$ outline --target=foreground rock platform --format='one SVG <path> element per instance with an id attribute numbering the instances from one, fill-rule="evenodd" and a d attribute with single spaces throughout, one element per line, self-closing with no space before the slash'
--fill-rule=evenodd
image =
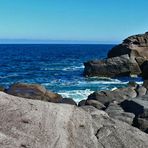
<path id="1" fill-rule="evenodd" d="M 122 148 L 148 148 L 148 135 L 136 128 L 135 128 L 124 122 L 110 118 L 106 112 L 98 110 L 91 106 L 84 106 L 83 108 L 79 108 L 73 105 L 59 104 L 52 103 L 38 100 L 34 100 L 17 97 L 0 92 L 0 147 L 3 148 L 66 148 Z"/>

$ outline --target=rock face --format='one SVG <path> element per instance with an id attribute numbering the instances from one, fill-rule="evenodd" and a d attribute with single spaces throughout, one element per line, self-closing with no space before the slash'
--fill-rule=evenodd
<path id="1" fill-rule="evenodd" d="M 109 77 L 126 76 L 137 75 L 141 74 L 141 71 L 137 63 L 134 59 L 130 59 L 128 55 L 127 54 L 119 57 L 116 57 L 103 60 L 95 61 L 89 61 L 83 64 L 85 65 L 84 74 L 86 76 L 98 76 Z"/>
<path id="2" fill-rule="evenodd" d="M 134 35 L 129 37 L 124 40 L 122 44 L 116 46 L 110 50 L 108 54 L 108 58 L 120 56 L 126 54 L 127 54 L 131 57 L 142 57 L 148 59 L 148 32 L 144 34 Z"/>
<path id="3" fill-rule="evenodd" d="M 11 86 L 6 90 L 4 91 L 7 93 L 12 95 L 21 97 L 25 98 L 34 99 L 46 101 L 50 102 L 54 102 L 57 103 L 61 101 L 62 98 L 63 97 L 58 94 L 51 92 L 47 90 L 42 86 L 37 84 L 29 84 L 21 83 L 17 83 L 15 84 L 14 84 Z"/>
<path id="4" fill-rule="evenodd" d="M 129 37 L 124 40 L 122 44 L 116 46 L 109 51 L 107 59 L 95 61 L 89 61 L 84 63 L 85 68 L 84 71 L 84 75 L 88 77 L 94 76 L 109 77 L 132 76 L 130 75 L 134 75 L 141 76 L 145 79 L 148 79 L 148 32 L 144 34 L 134 35 Z"/>
<path id="5" fill-rule="evenodd" d="M 0 143 L 2 148 L 51 148 L 83 148 L 81 147 L 90 148 L 118 148 L 122 147 L 127 148 L 144 148 L 148 147 L 148 136 L 144 133 L 137 129 L 123 122 L 116 120 L 110 118 L 104 111 L 100 111 L 90 106 L 84 109 L 82 109 L 72 105 L 60 104 L 48 103 L 43 101 L 37 100 L 26 99 L 13 96 L 0 92 Z"/>

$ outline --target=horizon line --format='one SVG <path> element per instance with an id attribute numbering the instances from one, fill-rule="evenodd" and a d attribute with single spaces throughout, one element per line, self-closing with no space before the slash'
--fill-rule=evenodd
<path id="1" fill-rule="evenodd" d="M 104 41 L 106 40 L 101 41 L 91 40 L 49 40 L 45 39 L 47 40 L 39 39 L 0 39 L 0 44 L 118 44 L 121 42 L 119 41 L 112 41 L 108 40 Z"/>

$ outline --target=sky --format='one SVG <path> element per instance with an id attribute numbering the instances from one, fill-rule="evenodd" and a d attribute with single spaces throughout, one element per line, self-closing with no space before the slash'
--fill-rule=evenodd
<path id="1" fill-rule="evenodd" d="M 50 43 L 118 43 L 130 35 L 141 33 L 148 31 L 148 0 L 0 0 L 0 43 Z"/>

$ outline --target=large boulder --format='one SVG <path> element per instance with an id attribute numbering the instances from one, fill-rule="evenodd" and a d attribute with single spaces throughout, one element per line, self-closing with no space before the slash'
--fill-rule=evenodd
<path id="1" fill-rule="evenodd" d="M 31 84 L 21 83 L 17 83 L 12 85 L 6 90 L 5 91 L 6 93 L 16 96 L 32 99 L 42 100 L 45 101 L 57 103 L 61 101 L 62 97 L 61 95 L 51 92 L 47 90 L 46 89 L 46 88 L 40 85 L 36 84 Z"/>
<path id="2" fill-rule="evenodd" d="M 138 64 L 135 59 L 131 59 L 127 54 L 119 57 L 116 57 L 103 60 L 93 61 L 89 61 L 83 64 L 85 65 L 84 74 L 86 76 L 94 76 L 109 77 L 126 76 L 139 75 L 141 74 L 141 70 Z"/>
<path id="3" fill-rule="evenodd" d="M 0 147 L 3 148 L 80 148 L 84 147 L 89 148 L 97 148 L 98 143 L 93 129 L 91 116 L 86 112 L 73 105 L 62 104 L 58 103 L 48 103 L 43 101 L 37 100 L 26 99 L 9 95 L 4 93 L 0 92 Z"/>
<path id="4" fill-rule="evenodd" d="M 90 148 L 122 148 L 120 147 L 129 148 L 148 148 L 148 136 L 144 133 L 138 129 L 118 120 L 111 119 L 104 111 L 97 110 L 91 106 L 84 106 L 83 109 L 72 105 L 49 103 L 43 101 L 37 100 L 26 99 L 9 95 L 2 92 L 0 92 L 0 144 L 2 148 L 42 148 L 83 148 L 81 147 Z"/>
<path id="5" fill-rule="evenodd" d="M 148 59 L 148 32 L 144 33 L 146 34 L 140 34 L 131 36 L 125 39 L 122 44 L 116 46 L 110 50 L 108 54 L 108 58 L 120 56 L 126 54 L 127 54 L 131 57 L 141 57 L 147 59 Z"/>

